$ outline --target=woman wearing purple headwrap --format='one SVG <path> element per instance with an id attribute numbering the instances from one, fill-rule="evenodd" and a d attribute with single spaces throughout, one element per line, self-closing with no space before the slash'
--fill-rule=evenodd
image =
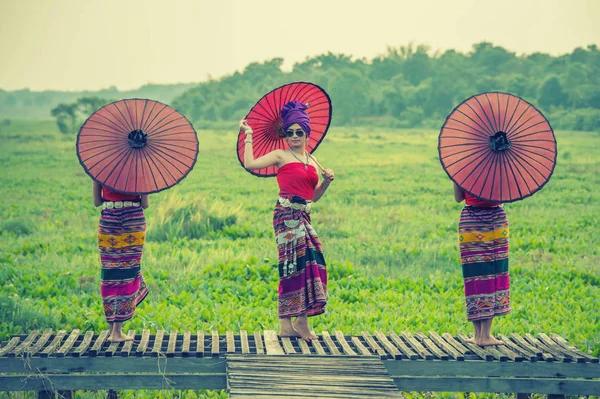
<path id="1" fill-rule="evenodd" d="M 294 336 L 309 340 L 318 338 L 310 329 L 307 318 L 325 312 L 327 276 L 326 266 L 319 237 L 311 225 L 310 213 L 311 205 L 321 198 L 334 178 L 334 172 L 330 169 L 322 170 L 323 179 L 320 184 L 317 171 L 318 163 L 305 149 L 310 133 L 310 120 L 306 112 L 307 106 L 297 101 L 293 101 L 284 105 L 281 113 L 288 149 L 277 149 L 257 159 L 254 158 L 252 144 L 252 130 L 245 119 L 240 122 L 240 127 L 246 134 L 244 157 L 244 165 L 246 169 L 253 170 L 274 166 L 278 167 L 277 178 L 280 190 L 279 198 L 275 206 L 273 222 L 279 255 L 278 264 L 280 279 L 278 294 L 278 314 L 281 322 L 280 335 L 286 337 Z M 292 322 L 293 317 L 297 318 Z"/>

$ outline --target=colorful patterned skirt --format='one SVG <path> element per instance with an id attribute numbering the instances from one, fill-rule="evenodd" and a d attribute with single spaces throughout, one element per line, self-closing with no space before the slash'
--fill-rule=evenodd
<path id="1" fill-rule="evenodd" d="M 459 244 L 463 274 L 466 303 L 467 317 L 469 321 L 488 319 L 497 316 L 504 315 L 510 312 L 510 285 L 508 255 L 509 251 L 509 228 L 505 210 L 501 207 L 481 207 L 465 206 L 461 214 L 459 225 Z"/>
<path id="2" fill-rule="evenodd" d="M 146 223 L 142 207 L 127 207 L 118 209 L 102 209 L 99 225 L 98 240 L 102 268 L 101 273 L 101 293 L 105 315 L 108 322 L 121 322 L 131 319 L 137 306 L 148 295 L 148 290 L 141 273 L 140 265 L 145 239 Z"/>
<path id="3" fill-rule="evenodd" d="M 290 208 L 277 203 L 275 207 L 273 223 L 278 250 L 278 264 L 280 280 L 278 291 L 278 312 L 279 318 L 286 318 L 295 317 L 306 313 L 309 317 L 318 315 L 325 312 L 326 300 L 327 272 L 321 244 L 317 234 L 311 225 L 309 213 L 303 210 Z"/>

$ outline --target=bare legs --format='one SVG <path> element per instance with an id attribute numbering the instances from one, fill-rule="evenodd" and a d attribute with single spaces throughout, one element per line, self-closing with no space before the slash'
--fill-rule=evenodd
<path id="1" fill-rule="evenodd" d="M 292 322 L 291 318 L 284 318 L 280 319 L 281 323 L 280 331 L 279 335 L 282 337 L 300 337 L 305 340 L 309 341 L 313 339 L 317 339 L 317 337 L 310 329 L 308 322 L 308 318 L 306 312 L 298 317 Z"/>
<path id="2" fill-rule="evenodd" d="M 129 337 L 123 334 L 122 329 L 122 322 L 109 322 L 109 335 L 108 340 L 112 342 L 120 342 L 133 340 L 133 337 Z"/>
<path id="3" fill-rule="evenodd" d="M 475 329 L 474 337 L 467 340 L 467 342 L 475 344 L 482 346 L 495 345 L 504 345 L 503 341 L 499 340 L 495 338 L 491 335 L 491 329 L 493 318 L 486 319 L 473 321 L 474 331 Z"/>

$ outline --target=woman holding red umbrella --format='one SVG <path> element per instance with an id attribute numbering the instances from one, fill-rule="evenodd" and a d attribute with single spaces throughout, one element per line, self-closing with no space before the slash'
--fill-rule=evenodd
<path id="1" fill-rule="evenodd" d="M 508 314 L 510 310 L 510 280 L 508 266 L 509 244 L 509 228 L 505 210 L 500 202 L 485 201 L 477 198 L 462 190 L 458 185 L 454 182 L 454 198 L 458 202 L 466 201 L 466 205 L 461 213 L 458 230 L 459 234 L 459 243 L 463 275 L 467 314 L 468 321 L 472 322 L 474 327 L 474 337 L 467 341 L 483 346 L 504 344 L 491 335 L 491 328 L 494 317 Z"/>
<path id="2" fill-rule="evenodd" d="M 132 318 L 138 304 L 142 302 L 149 293 L 140 269 L 140 265 L 145 241 L 146 223 L 143 209 L 148 208 L 149 202 L 148 195 L 134 195 L 122 194 L 103 187 L 98 183 L 93 181 L 93 195 L 95 207 L 102 206 L 98 232 L 98 242 L 102 267 L 101 274 L 101 292 L 104 312 L 109 326 L 109 340 L 113 342 L 120 342 L 134 339 L 132 337 L 124 335 L 122 331 L 122 323 Z"/>
<path id="3" fill-rule="evenodd" d="M 86 172 L 93 180 L 93 190 L 94 206 L 102 206 L 98 232 L 98 241 L 101 264 L 101 293 L 104 312 L 110 329 L 109 341 L 118 342 L 133 339 L 123 334 L 122 323 L 132 318 L 137 306 L 149 293 L 141 272 L 140 265 L 146 234 L 146 223 L 143 209 L 148 208 L 148 194 L 159 192 L 177 184 L 191 171 L 196 161 L 198 152 L 198 140 L 194 128 L 184 116 L 169 106 L 149 99 L 124 99 L 104 106 L 92 114 L 82 125 L 77 138 L 77 153 L 80 163 Z"/>
<path id="4" fill-rule="evenodd" d="M 240 121 L 240 127 L 246 134 L 243 164 L 246 169 L 254 170 L 277 166 L 277 179 L 280 191 L 278 201 L 275 206 L 273 222 L 279 254 L 278 261 L 280 280 L 278 292 L 278 313 L 281 323 L 280 336 L 294 336 L 309 340 L 317 338 L 309 328 L 308 317 L 321 314 L 325 311 L 327 276 L 326 266 L 319 237 L 311 225 L 310 213 L 311 205 L 322 197 L 334 178 L 334 172 L 330 169 L 322 170 L 323 179 L 320 184 L 317 170 L 320 166 L 316 160 L 306 149 L 308 138 L 311 132 L 310 119 L 306 111 L 308 107 L 304 104 L 294 100 L 284 105 L 281 111 L 282 125 L 288 148 L 274 150 L 256 159 L 253 154 L 253 130 L 246 120 Z"/>
<path id="5" fill-rule="evenodd" d="M 468 321 L 473 323 L 475 331 L 474 337 L 468 341 L 484 346 L 503 344 L 490 333 L 494 317 L 510 313 L 509 242 L 509 225 L 502 204 L 524 199 L 539 191 L 549 180 L 555 167 L 557 150 L 553 131 L 547 119 L 530 103 L 509 93 L 487 92 L 470 97 L 457 106 L 447 118 L 440 132 L 438 149 L 442 166 L 454 184 L 454 197 L 457 202 L 467 202 L 460 216 L 458 231 Z"/>

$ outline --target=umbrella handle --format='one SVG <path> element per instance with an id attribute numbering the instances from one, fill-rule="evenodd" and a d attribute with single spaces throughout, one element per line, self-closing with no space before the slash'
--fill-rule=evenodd
<path id="1" fill-rule="evenodd" d="M 310 157 L 317 165 L 321 170 L 322 171 L 324 171 L 325 170 L 319 162 L 313 157 L 311 153 L 308 153 L 308 154 Z"/>

